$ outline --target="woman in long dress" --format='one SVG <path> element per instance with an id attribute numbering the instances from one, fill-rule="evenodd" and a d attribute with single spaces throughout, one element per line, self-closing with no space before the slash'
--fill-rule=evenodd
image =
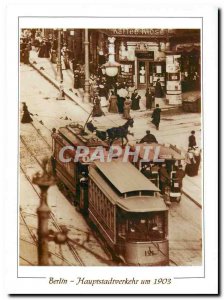
<path id="1" fill-rule="evenodd" d="M 107 92 L 105 86 L 101 84 L 99 86 L 99 95 L 101 102 L 101 106 L 104 107 L 108 105 L 106 95 L 107 97 Z"/>
<path id="2" fill-rule="evenodd" d="M 131 119 L 130 113 L 131 105 L 132 101 L 131 103 L 130 97 L 126 97 L 126 99 L 124 103 L 124 107 L 123 118 L 129 120 L 127 119 Z"/>
<path id="3" fill-rule="evenodd" d="M 115 92 L 111 91 L 111 95 L 109 99 L 109 107 L 108 112 L 113 113 L 118 113 L 117 97 L 114 93 Z"/>
<path id="4" fill-rule="evenodd" d="M 92 113 L 92 117 L 99 117 L 103 115 L 104 115 L 104 113 L 101 106 L 101 101 L 99 97 L 97 96 L 95 96 L 94 103 L 93 111 Z"/>
<path id="5" fill-rule="evenodd" d="M 196 162 L 194 156 L 194 154 L 192 148 L 189 148 L 187 154 L 186 152 L 186 157 L 185 159 L 186 163 L 185 172 L 188 176 L 192 177 L 196 175 Z"/>
<path id="6" fill-rule="evenodd" d="M 132 102 L 131 107 L 132 110 L 139 110 L 140 108 L 140 107 L 139 103 L 141 98 L 137 91 L 138 90 L 135 90 L 131 97 Z"/>
<path id="7" fill-rule="evenodd" d="M 25 102 L 23 102 L 23 116 L 21 120 L 21 123 L 31 123 L 33 120 L 30 115 L 31 113 L 29 111 L 27 106 Z"/>

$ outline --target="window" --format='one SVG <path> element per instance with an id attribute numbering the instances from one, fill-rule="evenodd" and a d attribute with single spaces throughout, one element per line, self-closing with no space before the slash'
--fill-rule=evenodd
<path id="1" fill-rule="evenodd" d="M 166 237 L 165 226 L 165 220 L 166 216 L 164 212 L 155 212 L 157 213 L 139 214 L 131 214 L 127 217 L 128 221 L 127 235 L 127 239 L 131 241 L 158 241 L 163 239 Z"/>

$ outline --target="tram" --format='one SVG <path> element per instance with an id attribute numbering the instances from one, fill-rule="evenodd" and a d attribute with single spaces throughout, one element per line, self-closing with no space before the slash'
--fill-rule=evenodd
<path id="1" fill-rule="evenodd" d="M 153 143 L 149 143 L 150 151 L 146 161 L 145 152 L 144 148 L 146 144 L 144 143 L 142 144 L 137 144 L 140 148 L 139 155 L 137 162 L 132 163 L 147 177 L 147 178 L 160 188 L 161 192 L 167 200 L 167 202 L 173 201 L 180 202 L 182 193 L 181 188 L 182 179 L 184 179 L 179 177 L 184 175 L 182 172 L 178 171 L 181 161 L 185 159 L 180 150 L 175 146 L 171 145 L 167 146 L 163 144 Z M 165 176 L 163 184 L 161 179 L 162 175 Z M 164 170 L 164 174 L 162 174 L 162 169 Z"/>
<path id="2" fill-rule="evenodd" d="M 89 169 L 88 211 L 90 220 L 94 223 L 108 244 L 123 261 L 128 265 L 138 265 L 161 266 L 169 264 L 168 227 L 168 209 L 159 193 L 159 189 L 139 172 L 130 162 L 123 162 L 119 160 L 114 160 L 109 163 L 96 161 Z"/>
<path id="3" fill-rule="evenodd" d="M 67 197 L 71 202 L 72 204 L 76 205 L 81 202 L 79 199 L 81 195 L 80 185 L 80 181 L 84 174 L 88 177 L 88 167 L 90 163 L 86 157 L 80 158 L 78 162 L 74 162 L 74 158 L 75 152 L 78 146 L 84 146 L 88 147 L 89 151 L 88 158 L 98 146 L 104 147 L 105 151 L 108 149 L 108 145 L 90 132 L 84 131 L 82 126 L 76 124 L 71 124 L 64 127 L 60 127 L 57 132 L 53 130 L 52 137 L 52 148 L 53 152 L 52 157 L 52 161 L 53 169 L 58 180 L 59 189 L 63 190 Z M 75 150 L 66 150 L 64 154 L 65 158 L 72 158 L 67 162 L 62 162 L 59 157 L 60 151 L 63 147 L 68 147 L 66 146 L 70 146 Z"/>
<path id="4" fill-rule="evenodd" d="M 63 154 L 67 158 L 74 158 L 75 153 L 77 146 L 82 145 L 88 146 L 91 154 L 97 146 L 102 146 L 105 151 L 105 156 L 108 149 L 108 145 L 91 133 L 83 132 L 82 128 L 72 125 L 59 128 L 58 132 L 52 133 L 53 147 L 53 154 L 52 158 L 54 169 L 59 185 L 67 195 L 70 200 L 91 222 L 113 253 L 122 260 L 124 264 L 134 266 L 163 266 L 169 264 L 168 220 L 168 209 L 164 201 L 159 192 L 159 188 L 145 177 L 131 162 L 124 162 L 119 158 L 114 158 L 111 162 L 89 161 L 83 158 L 78 161 L 72 159 L 68 162 L 61 162 L 59 158 L 59 153 L 62 147 L 67 146 L 72 146 L 75 150 L 68 150 Z"/>

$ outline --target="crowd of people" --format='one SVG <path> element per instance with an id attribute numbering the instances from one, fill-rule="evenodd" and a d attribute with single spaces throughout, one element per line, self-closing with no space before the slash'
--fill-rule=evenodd
<path id="1" fill-rule="evenodd" d="M 145 106 L 146 110 L 151 110 L 155 106 L 151 116 L 152 122 L 157 130 L 159 129 L 161 109 L 158 104 L 154 105 L 154 98 L 163 97 L 163 91 L 159 79 L 157 82 L 155 88 L 148 87 L 145 92 L 140 94 L 133 84 L 129 84 L 125 82 L 119 82 L 116 78 L 112 79 L 106 77 L 103 73 L 100 65 L 98 65 L 96 72 L 91 74 L 89 82 L 90 86 L 90 99 L 93 104 L 93 108 L 92 117 L 99 117 L 104 115 L 103 107 L 107 107 L 108 113 L 119 114 L 125 119 L 128 120 L 132 118 L 131 111 L 136 111 L 140 110 L 140 105 L 143 94 L 145 97 Z M 56 63 L 57 59 L 57 40 L 54 36 L 50 36 L 47 38 L 43 37 L 42 32 L 37 30 L 24 30 L 20 39 L 20 61 L 28 65 L 29 61 L 29 53 L 31 49 L 35 49 L 41 58 L 50 58 L 52 62 Z M 74 76 L 74 89 L 76 89 L 78 94 L 80 89 L 84 89 L 85 79 L 84 66 L 71 61 L 72 65 L 69 62 L 69 50 L 64 42 L 61 48 L 61 59 L 62 69 L 67 69 L 72 66 Z M 197 146 L 194 131 L 192 131 L 189 140 L 188 150 L 186 154 L 186 164 L 185 173 L 189 176 L 197 176 L 200 163 L 200 151 Z M 31 113 L 30 114 L 27 107 L 24 103 L 24 112 L 22 120 L 22 123 L 27 123 L 32 122 Z M 156 138 L 148 130 L 146 135 L 142 140 L 142 142 L 157 142 Z M 60 100 L 64 99 L 64 89 L 63 80 L 60 83 L 60 92 L 57 99 Z"/>
<path id="2" fill-rule="evenodd" d="M 114 113 L 121 114 L 124 119 L 131 119 L 131 111 L 137 111 L 141 109 L 140 104 L 142 97 L 139 92 L 135 87 L 134 84 L 130 85 L 124 82 L 121 83 L 115 80 L 108 82 L 106 77 L 97 75 L 90 75 L 90 95 L 91 101 L 94 105 L 101 106 L 101 111 L 103 107 L 107 107 L 109 113 Z M 150 88 L 147 88 L 145 95 L 146 109 L 151 110 L 153 106 L 153 102 L 154 98 L 153 93 Z M 83 87 L 79 84 L 80 80 L 80 71 L 75 69 L 74 74 L 74 88 L 78 89 Z M 153 116 L 153 122 L 157 128 L 161 118 L 157 116 L 160 115 L 160 110 L 157 106 L 157 109 Z M 99 99 L 96 104 L 96 98 L 100 98 Z M 97 116 L 103 115 L 98 113 Z"/>

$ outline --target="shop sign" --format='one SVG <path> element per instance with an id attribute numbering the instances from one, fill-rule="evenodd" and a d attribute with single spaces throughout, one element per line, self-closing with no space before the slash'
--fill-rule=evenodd
<path id="1" fill-rule="evenodd" d="M 135 54 L 137 58 L 148 59 L 154 60 L 154 51 L 148 51 L 140 52 L 136 51 Z"/>
<path id="2" fill-rule="evenodd" d="M 116 36 L 136 36 L 155 37 L 164 37 L 168 35 L 174 35 L 175 31 L 172 29 L 140 29 L 142 28 L 132 29 L 128 28 L 126 29 L 102 29 L 102 31 L 109 35 Z"/>

